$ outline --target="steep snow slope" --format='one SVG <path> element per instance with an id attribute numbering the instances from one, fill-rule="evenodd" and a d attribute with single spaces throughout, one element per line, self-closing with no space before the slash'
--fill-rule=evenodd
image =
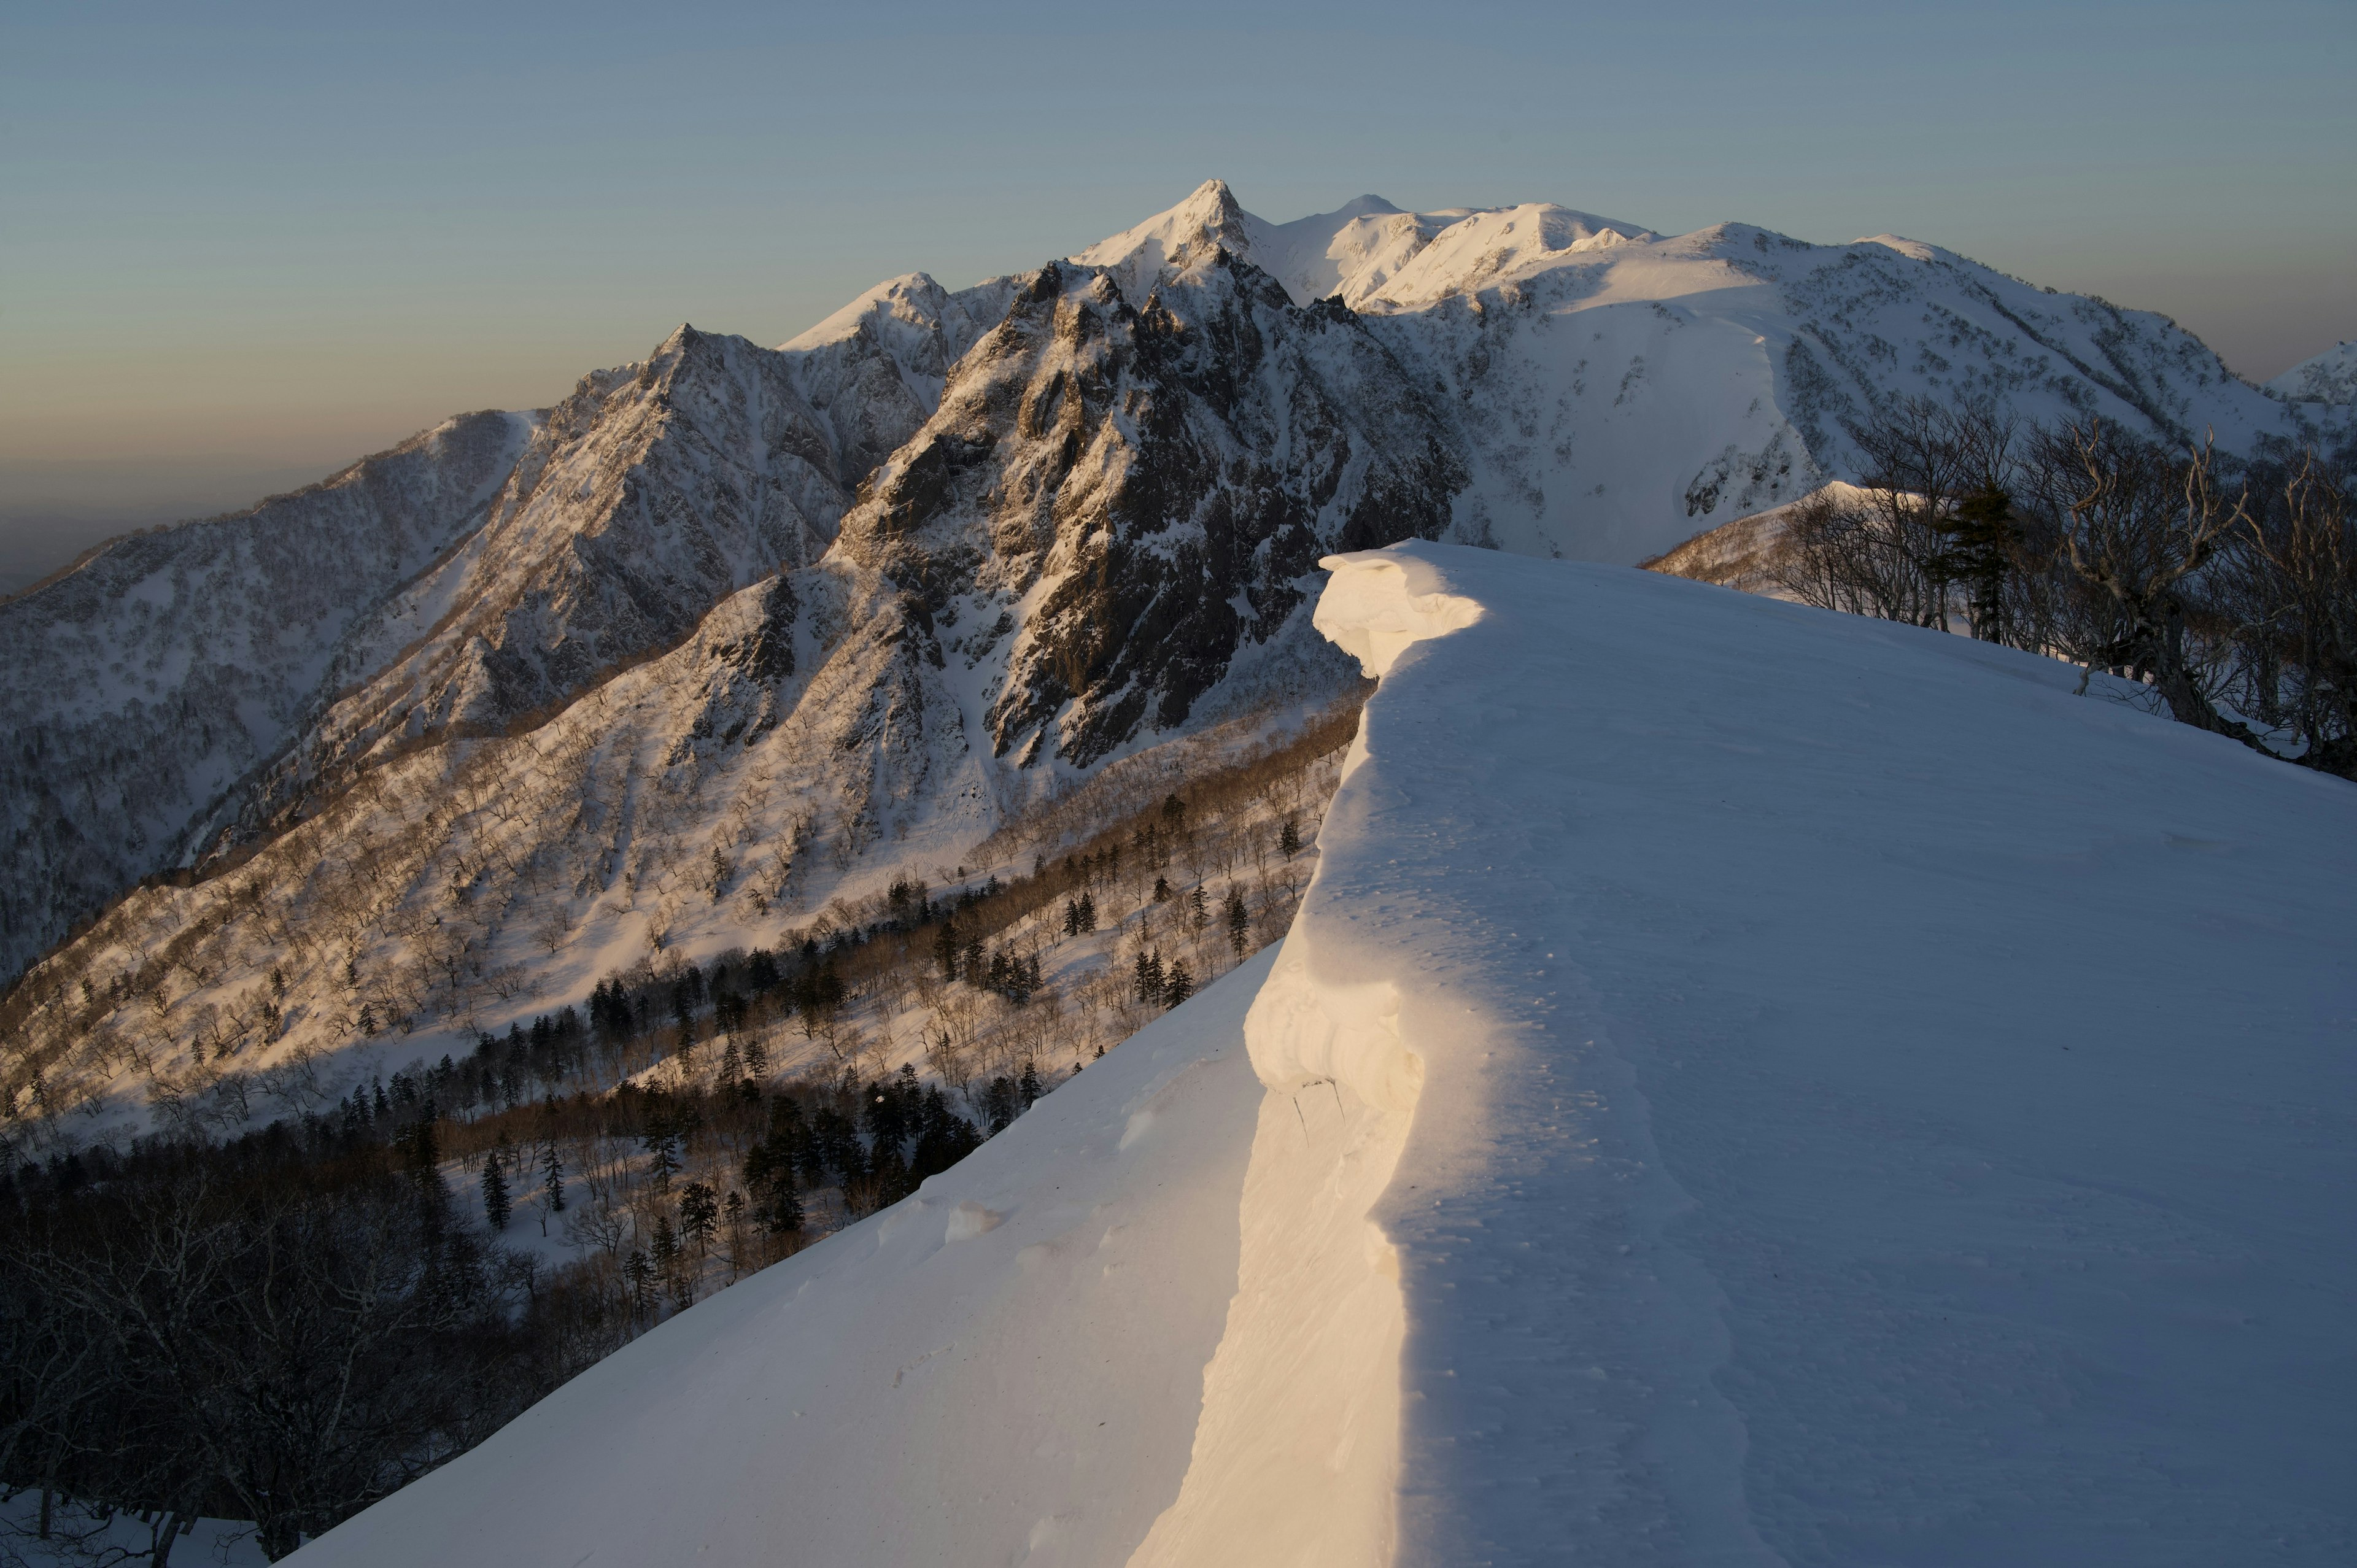
<path id="1" fill-rule="evenodd" d="M 294 735 L 339 651 L 396 589 L 478 526 L 538 424 L 534 416 L 490 413 L 458 416 L 321 482 L 243 512 L 115 539 L 72 570 L 0 606 L 0 705 L 9 743 L 0 749 L 0 834 L 5 834 L 7 875 L 0 879 L 0 974 L 9 975 L 135 879 L 178 861 L 189 823 Z"/>
<path id="2" fill-rule="evenodd" d="M 468 1455 L 336 1529 L 296 1555 L 300 1564 L 920 1563 L 1106 1564 L 1124 1560 L 1179 1489 L 1203 1380 L 1236 1277 L 1240 1197 L 1259 1090 L 1240 1038 L 1244 1009 L 1269 967 L 1264 954 L 1092 1066 L 919 1195 L 678 1316 L 576 1380 Z"/>
<path id="3" fill-rule="evenodd" d="M 2339 1563 L 2357 1546 L 2344 1461 L 2357 1441 L 2357 1371 L 2344 1352 L 2357 1280 L 2343 1198 L 2357 1170 L 2356 982 L 2341 950 L 2352 911 L 2352 789 L 2072 688 L 2072 671 L 1999 648 L 1625 571 L 1414 544 L 1338 559 L 1318 624 L 1383 678 L 1325 828 L 1317 881 L 1285 947 L 1125 1045 L 916 1198 L 684 1315 L 556 1394 L 490 1443 L 308 1547 L 306 1563 Z"/>

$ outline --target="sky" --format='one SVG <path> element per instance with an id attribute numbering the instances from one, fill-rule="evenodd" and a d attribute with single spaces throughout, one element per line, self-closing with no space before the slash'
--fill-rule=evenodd
<path id="1" fill-rule="evenodd" d="M 1547 199 L 1673 232 L 1738 219 L 1823 242 L 1890 231 L 1938 243 L 2034 282 L 2169 314 L 2257 380 L 2357 334 L 2357 5 L 2340 0 L 1773 5 L 1697 0 L 1609 5 L 1226 4 L 826 6 L 736 4 L 51 5 L 0 4 L 0 590 L 124 528 L 229 508 L 311 480 L 462 409 L 545 406 L 589 370 L 640 358 L 680 322 L 781 342 L 878 279 L 921 269 L 953 287 L 1071 252 L 1223 177 L 1250 210 L 1280 221 L 1372 192 L 1411 209 Z"/>

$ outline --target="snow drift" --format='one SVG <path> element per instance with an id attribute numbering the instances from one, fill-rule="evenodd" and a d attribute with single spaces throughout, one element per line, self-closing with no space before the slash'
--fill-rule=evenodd
<path id="1" fill-rule="evenodd" d="M 2352 789 L 2102 697 L 2073 697 L 2076 671 L 2012 650 L 1629 571 L 1415 544 L 1335 558 L 1317 624 L 1383 679 L 1323 830 L 1318 874 L 1286 946 L 1157 1022 L 915 1197 L 675 1319 L 578 1380 L 479 1449 L 307 1548 L 304 1563 L 1290 1563 L 2341 1562 L 2356 1547 L 2357 1366 L 2345 1352 L 2357 1282 L 2345 1197 L 2357 1169 Z"/>

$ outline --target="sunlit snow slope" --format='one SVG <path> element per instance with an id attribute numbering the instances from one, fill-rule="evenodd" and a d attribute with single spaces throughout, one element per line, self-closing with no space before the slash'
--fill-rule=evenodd
<path id="1" fill-rule="evenodd" d="M 2072 687 L 2076 671 L 1999 648 L 1637 573 L 1415 544 L 1336 559 L 1318 624 L 1384 680 L 1324 829 L 1318 875 L 1282 953 L 1171 1014 L 907 1203 L 684 1315 L 573 1383 L 480 1449 L 325 1538 L 306 1563 L 2334 1563 L 2357 1550 L 2347 1462 L 2357 1447 L 2357 1262 L 2346 1201 L 2357 1166 L 2352 790 Z M 1265 973 L 1244 1027 L 1256 1086 L 1236 1055 L 1243 993 Z"/>

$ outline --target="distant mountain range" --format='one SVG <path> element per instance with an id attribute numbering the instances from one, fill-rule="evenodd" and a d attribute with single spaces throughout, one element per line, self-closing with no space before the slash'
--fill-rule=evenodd
<path id="1" fill-rule="evenodd" d="M 814 904 L 923 853 L 947 864 L 1017 809 L 1159 737 L 1338 687 L 1348 668 L 1307 626 L 1324 553 L 1421 538 L 1625 564 L 1858 471 L 1843 424 L 1900 394 L 1995 396 L 2036 419 L 2096 414 L 2153 435 L 2242 448 L 2346 436 L 2357 372 L 2347 345 L 2260 390 L 2165 317 L 2040 289 L 1932 246 L 1889 236 L 1826 247 L 1736 223 L 1675 236 L 1550 205 L 1406 213 L 1372 196 L 1290 224 L 1264 222 L 1213 180 L 1166 212 L 1068 259 L 953 292 L 919 273 L 881 284 L 780 349 L 682 327 L 640 362 L 591 373 L 554 409 L 463 414 L 322 482 L 243 512 L 127 537 L 0 609 L 1 970 L 13 974 L 104 910 L 106 921 L 10 1004 L 18 1023 L 42 1012 L 62 978 L 126 977 L 227 896 L 216 886 L 133 886 L 262 848 L 239 883 L 310 935 L 269 945 L 287 996 L 282 1042 L 347 1038 L 366 973 L 412 972 L 425 960 L 407 916 L 452 886 L 500 883 L 500 909 L 465 937 L 475 971 L 528 966 L 571 985 L 588 955 L 643 951 L 650 936 L 716 947 L 768 931 L 773 892 Z M 145 1028 L 187 1049 L 182 1002 L 254 981 L 197 965 Z M 339 905 L 330 940 L 307 904 L 332 880 Z M 526 940 L 554 921 L 572 947 Z"/>

